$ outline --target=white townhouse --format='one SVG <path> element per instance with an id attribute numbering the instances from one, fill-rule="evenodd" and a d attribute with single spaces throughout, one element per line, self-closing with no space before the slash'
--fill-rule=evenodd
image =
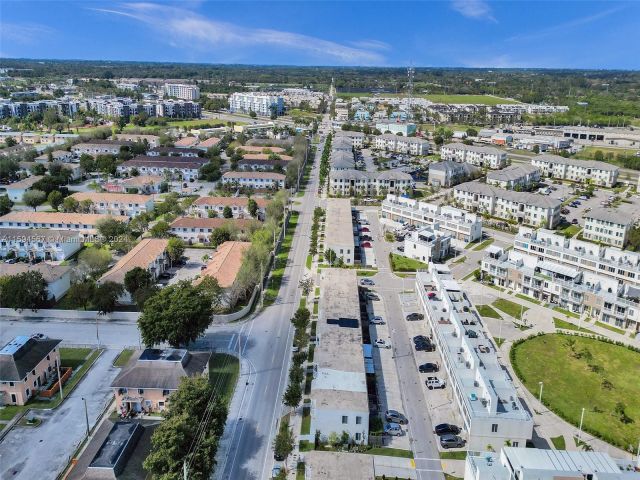
<path id="1" fill-rule="evenodd" d="M 560 221 L 561 202 L 548 196 L 502 189 L 478 182 L 468 182 L 454 187 L 454 199 L 463 208 L 470 211 L 488 215 L 523 224 L 548 228 L 555 228 Z"/>
<path id="2" fill-rule="evenodd" d="M 414 184 L 413 178 L 409 174 L 399 171 L 389 170 L 378 172 L 367 172 L 351 169 L 345 169 L 343 170 L 331 170 L 329 176 L 330 193 L 333 195 L 348 196 L 363 195 L 383 195 L 389 193 L 403 193 L 413 188 Z"/>
<path id="3" fill-rule="evenodd" d="M 0 277 L 11 276 L 34 271 L 41 273 L 47 285 L 47 295 L 49 300 L 58 300 L 64 296 L 70 287 L 71 283 L 72 268 L 70 266 L 58 265 L 42 262 L 35 264 L 20 262 L 9 264 L 2 262 L 0 265 Z"/>
<path id="4" fill-rule="evenodd" d="M 36 229 L 65 230 L 70 230 L 79 231 L 85 238 L 96 234 L 96 228 L 100 220 L 112 218 L 118 221 L 127 223 L 130 217 L 117 215 L 107 215 L 88 213 L 42 212 L 20 211 L 12 211 L 5 215 L 0 217 L 0 228 Z"/>
<path id="5" fill-rule="evenodd" d="M 44 177 L 42 176 L 30 176 L 30 177 L 23 179 L 0 188 L 1 193 L 3 189 L 7 195 L 12 202 L 22 202 L 22 200 L 24 193 L 32 189 L 34 185 Z"/>
<path id="6" fill-rule="evenodd" d="M 479 167 L 487 167 L 491 169 L 499 169 L 506 166 L 507 158 L 507 153 L 494 147 L 485 146 L 467 145 L 459 143 L 452 143 L 441 146 L 441 154 L 443 159 L 469 163 Z"/>
<path id="7" fill-rule="evenodd" d="M 561 156 L 549 154 L 543 154 L 532 158 L 531 165 L 538 168 L 542 171 L 543 176 L 553 178 L 578 182 L 582 182 L 588 179 L 597 185 L 607 187 L 612 187 L 616 185 L 618 179 L 619 169 L 617 166 L 604 162 L 589 160 L 582 160 L 565 158 Z"/>
<path id="8" fill-rule="evenodd" d="M 17 258 L 26 258 L 30 260 L 38 259 L 43 260 L 64 261 L 82 248 L 82 237 L 79 231 L 68 230 L 70 231 L 42 229 L 0 228 L 0 258 L 4 258 L 11 254 Z"/>
<path id="9" fill-rule="evenodd" d="M 330 166 L 332 171 L 348 170 L 355 169 L 355 160 L 354 155 L 352 151 L 336 150 L 332 150 L 330 156 Z"/>
<path id="10" fill-rule="evenodd" d="M 459 411 L 463 422 L 462 429 L 468 436 L 467 450 L 476 450 L 491 445 L 502 445 L 507 444 L 524 449 L 533 432 L 533 419 L 524 406 L 510 377 L 499 361 L 495 341 L 463 288 L 454 278 L 446 265 L 431 263 L 428 271 L 418 271 L 415 280 L 415 291 L 433 333 L 433 340 L 441 357 L 442 368 L 446 371 L 455 406 Z"/>
<path id="11" fill-rule="evenodd" d="M 401 253 L 406 257 L 418 260 L 425 263 L 436 262 L 442 262 L 448 255 L 451 248 L 451 238 L 448 234 L 426 227 L 412 232 L 405 237 L 404 244 L 404 252 Z"/>
<path id="12" fill-rule="evenodd" d="M 195 158 L 199 157 L 202 152 L 199 148 L 162 147 L 154 147 L 147 151 L 147 156 L 152 157 L 186 157 Z"/>
<path id="13" fill-rule="evenodd" d="M 205 163 L 190 157 L 156 157 L 146 156 L 144 157 L 137 157 L 120 164 L 117 168 L 117 172 L 121 175 L 126 175 L 131 176 L 135 173 L 146 176 L 161 176 L 166 178 L 179 179 L 185 181 L 196 181 L 199 177 L 200 169 Z"/>
<path id="14" fill-rule="evenodd" d="M 352 219 L 351 199 L 346 199 L 328 198 L 326 205 L 325 238 L 325 251 L 332 250 L 335 252 L 337 258 L 341 258 L 345 265 L 354 265 L 355 261 L 355 250 L 354 231 Z"/>
<path id="15" fill-rule="evenodd" d="M 142 213 L 147 213 L 152 211 L 154 207 L 154 201 L 152 196 L 147 195 L 118 193 L 82 192 L 78 192 L 71 196 L 79 202 L 87 200 L 92 202 L 91 209 L 92 213 L 107 215 L 115 215 L 131 217 L 132 218 Z"/>
<path id="16" fill-rule="evenodd" d="M 615 209 L 596 208 L 589 212 L 584 214 L 585 222 L 585 226 L 582 233 L 584 239 L 611 245 L 615 247 L 622 248 L 626 245 L 630 231 L 633 227 L 633 218 Z"/>
<path id="17" fill-rule="evenodd" d="M 350 140 L 352 147 L 356 149 L 360 149 L 364 147 L 365 134 L 361 132 L 353 131 L 347 131 L 339 130 L 334 133 L 333 143 L 338 139 L 343 138 Z"/>
<path id="18" fill-rule="evenodd" d="M 285 187 L 286 176 L 283 174 L 272 172 L 257 171 L 255 172 L 226 172 L 222 177 L 222 183 L 227 184 L 236 185 L 242 187 L 248 187 L 261 190 L 277 190 Z"/>
<path id="19" fill-rule="evenodd" d="M 258 115 L 263 116 L 269 116 L 274 112 L 278 115 L 284 114 L 284 101 L 282 96 L 258 92 L 235 92 L 230 96 L 229 103 L 231 112 L 236 112 L 247 113 L 254 112 Z"/>
<path id="20" fill-rule="evenodd" d="M 497 171 L 491 171 L 487 173 L 486 182 L 487 184 L 510 190 L 529 190 L 540 182 L 541 176 L 540 168 L 530 165 L 524 164 L 522 165 L 513 165 Z"/>
<path id="21" fill-rule="evenodd" d="M 225 208 L 229 207 L 234 218 L 252 218 L 249 208 L 249 197 L 220 197 L 206 196 L 197 198 L 191 205 L 190 209 L 191 213 L 199 217 L 223 217 Z M 257 205 L 257 213 L 256 217 L 259 219 L 264 219 L 266 214 L 265 210 L 268 203 L 267 199 L 259 197 L 253 198 Z"/>
<path id="22" fill-rule="evenodd" d="M 55 150 L 51 152 L 51 161 L 61 163 L 69 163 L 73 161 L 75 157 L 74 153 L 69 151 L 61 150 Z M 44 164 L 49 162 L 50 158 L 48 153 L 45 153 L 35 158 L 35 162 Z"/>
<path id="23" fill-rule="evenodd" d="M 240 234 L 248 233 L 248 228 L 254 221 L 250 219 L 234 219 L 220 218 L 198 217 L 180 217 L 173 221 L 170 226 L 171 233 L 189 244 L 199 243 L 206 244 L 210 243 L 211 234 L 217 229 L 223 226 L 231 226 Z"/>
<path id="24" fill-rule="evenodd" d="M 417 137 L 408 137 L 391 134 L 383 134 L 375 137 L 374 144 L 375 148 L 389 152 L 393 152 L 414 155 L 428 155 L 430 149 L 430 145 L 428 141 Z"/>
<path id="25" fill-rule="evenodd" d="M 428 177 L 429 185 L 447 188 L 463 182 L 472 180 L 478 177 L 481 173 L 480 169 L 467 163 L 446 160 L 429 164 Z"/>
<path id="26" fill-rule="evenodd" d="M 101 140 L 92 140 L 91 142 L 79 143 L 71 147 L 71 151 L 77 156 L 84 154 L 87 154 L 92 156 L 103 155 L 118 155 L 120 151 L 121 147 L 131 147 L 134 142 L 123 141 Z"/>

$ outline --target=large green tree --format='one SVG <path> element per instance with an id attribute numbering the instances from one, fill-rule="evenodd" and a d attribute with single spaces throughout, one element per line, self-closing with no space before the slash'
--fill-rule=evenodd
<path id="1" fill-rule="evenodd" d="M 32 271 L 34 270 L 0 278 L 0 297 L 2 300 L 2 306 L 19 310 L 28 309 L 35 311 L 46 306 L 48 299 L 48 290 L 47 283 L 42 274 L 38 271 Z"/>
<path id="2" fill-rule="evenodd" d="M 101 315 L 107 314 L 114 311 L 119 297 L 124 293 L 124 285 L 117 283 L 108 281 L 96 286 L 94 290 L 93 304 Z"/>
<path id="3" fill-rule="evenodd" d="M 35 211 L 39 205 L 40 205 L 46 200 L 46 196 L 45 192 L 38 190 L 29 190 L 25 192 L 22 197 L 22 200 L 27 206 L 32 207 Z"/>
<path id="4" fill-rule="evenodd" d="M 173 237 L 168 240 L 166 251 L 168 256 L 172 263 L 178 261 L 183 256 L 185 249 L 185 244 L 183 240 L 179 238 Z"/>
<path id="5" fill-rule="evenodd" d="M 10 212 L 13 205 L 13 202 L 9 199 L 8 195 L 0 195 L 0 215 L 5 215 Z"/>
<path id="6" fill-rule="evenodd" d="M 88 247 L 80 251 L 78 258 L 80 268 L 89 276 L 96 278 L 106 271 L 108 266 L 112 259 L 111 253 L 107 249 L 94 247 Z"/>

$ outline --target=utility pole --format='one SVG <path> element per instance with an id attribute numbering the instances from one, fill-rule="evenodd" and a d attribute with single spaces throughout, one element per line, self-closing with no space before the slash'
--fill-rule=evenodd
<path id="1" fill-rule="evenodd" d="M 585 410 L 584 406 L 582 409 L 580 421 L 579 428 L 578 436 L 578 440 L 581 440 L 581 435 Z"/>
<path id="2" fill-rule="evenodd" d="M 185 459 L 183 462 L 183 480 L 188 480 L 188 467 Z"/>
<path id="3" fill-rule="evenodd" d="M 539 401 L 542 405 L 542 395 L 544 383 L 543 382 L 539 382 L 540 387 L 539 394 Z"/>
<path id="4" fill-rule="evenodd" d="M 87 402 L 85 397 L 82 397 L 82 401 L 84 402 L 85 418 L 86 422 L 86 433 L 88 439 L 90 434 L 89 420 L 88 415 Z"/>
<path id="5" fill-rule="evenodd" d="M 60 373 L 60 361 L 59 359 L 56 363 L 58 378 L 59 387 L 60 393 L 61 403 L 64 399 L 63 390 L 61 374 Z"/>

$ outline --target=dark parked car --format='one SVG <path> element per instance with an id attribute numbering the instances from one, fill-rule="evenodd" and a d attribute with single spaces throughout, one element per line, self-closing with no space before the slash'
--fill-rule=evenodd
<path id="1" fill-rule="evenodd" d="M 413 342 L 416 343 L 421 342 L 425 342 L 429 343 L 430 341 L 426 336 L 422 335 L 418 335 L 414 337 L 413 338 Z"/>
<path id="2" fill-rule="evenodd" d="M 439 424 L 434 427 L 434 433 L 435 433 L 439 436 L 445 435 L 448 434 L 452 434 L 456 435 L 460 433 L 460 428 L 455 425 L 444 423 L 443 424 Z"/>
<path id="3" fill-rule="evenodd" d="M 415 347 L 416 351 L 420 351 L 431 352 L 435 351 L 435 347 L 433 344 L 426 342 L 417 342 L 416 344 L 415 342 Z"/>
<path id="4" fill-rule="evenodd" d="M 408 421 L 406 417 L 401 413 L 395 410 L 387 410 L 385 413 L 385 420 L 388 422 L 400 424 L 400 425 L 404 425 L 408 423 Z"/>
<path id="5" fill-rule="evenodd" d="M 454 448 L 461 448 L 465 446 L 465 441 L 460 437 L 456 435 L 451 434 L 447 434 L 440 437 L 440 444 L 443 449 Z"/>
<path id="6" fill-rule="evenodd" d="M 408 315 L 407 314 L 406 320 L 409 321 L 413 321 L 422 320 L 424 319 L 424 315 L 420 313 L 412 313 Z"/>
<path id="7" fill-rule="evenodd" d="M 284 461 L 286 457 L 283 456 L 276 453 L 274 453 L 274 459 L 277 461 Z"/>
<path id="8" fill-rule="evenodd" d="M 422 373 L 434 373 L 439 371 L 439 367 L 436 364 L 432 363 L 425 363 L 419 366 L 419 372 Z"/>

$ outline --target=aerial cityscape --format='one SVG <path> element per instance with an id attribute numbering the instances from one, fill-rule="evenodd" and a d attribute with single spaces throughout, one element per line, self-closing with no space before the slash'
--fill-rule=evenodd
<path id="1" fill-rule="evenodd" d="M 640 480 L 640 41 L 640 3 L 628 1 L 575 2 L 464 0 L 420 1 L 205 1 L 93 2 L 9 0 L 0 4 L 0 480 Z"/>

